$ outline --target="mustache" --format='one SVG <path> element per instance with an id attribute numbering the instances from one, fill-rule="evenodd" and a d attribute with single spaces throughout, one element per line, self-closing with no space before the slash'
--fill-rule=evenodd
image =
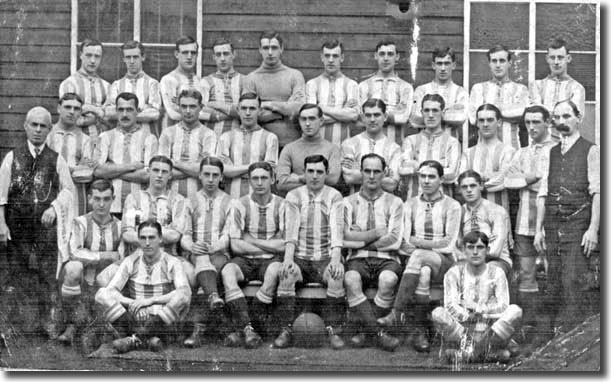
<path id="1" fill-rule="evenodd" d="M 570 131 L 570 127 L 568 125 L 564 124 L 554 124 L 554 127 L 559 131 L 563 131 L 565 132 Z"/>

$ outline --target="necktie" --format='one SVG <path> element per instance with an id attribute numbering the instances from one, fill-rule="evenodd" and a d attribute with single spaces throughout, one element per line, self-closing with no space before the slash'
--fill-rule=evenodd
<path id="1" fill-rule="evenodd" d="M 432 216 L 433 203 L 427 202 L 425 208 L 425 213 L 424 232 L 425 240 L 432 240 L 433 238 L 433 214 Z"/>
<path id="2" fill-rule="evenodd" d="M 368 215 L 367 225 L 366 229 L 369 231 L 375 229 L 375 218 L 374 201 L 369 199 L 368 204 Z"/>
<path id="3" fill-rule="evenodd" d="M 36 147 L 34 149 L 35 154 L 35 158 L 37 158 L 39 156 L 40 152 L 40 148 Z"/>

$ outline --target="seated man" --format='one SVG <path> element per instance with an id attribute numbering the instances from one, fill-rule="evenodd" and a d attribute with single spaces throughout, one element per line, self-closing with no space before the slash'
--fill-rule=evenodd
<path id="1" fill-rule="evenodd" d="M 450 348 L 446 350 L 446 356 L 451 360 L 457 358 L 470 361 L 483 361 L 487 359 L 506 361 L 511 355 L 507 347 L 513 333 L 515 325 L 522 317 L 522 309 L 516 305 L 509 305 L 508 283 L 504 273 L 497 267 L 490 266 L 486 262 L 489 240 L 487 235 L 478 231 L 470 231 L 464 238 L 466 262 L 454 265 L 444 276 L 444 306 L 433 309 L 432 318 L 437 330 L 445 340 L 450 343 Z"/>
<path id="2" fill-rule="evenodd" d="M 399 198 L 382 190 L 381 183 L 387 168 L 385 160 L 377 154 L 371 153 L 362 157 L 361 168 L 363 183 L 360 192 L 351 195 L 345 199 L 344 247 L 350 247 L 344 280 L 347 296 L 349 309 L 360 323 L 362 329 L 359 334 L 351 338 L 351 344 L 356 347 L 365 345 L 367 334 L 377 333 L 378 346 L 387 351 L 394 351 L 401 342 L 377 327 L 376 318 L 386 314 L 394 299 L 394 291 L 402 271 L 402 265 L 396 252 L 399 248 L 403 235 L 403 203 Z M 363 292 L 363 288 L 373 284 L 377 285 L 377 293 L 372 306 Z"/>
<path id="3" fill-rule="evenodd" d="M 327 295 L 322 308 L 322 317 L 325 322 L 331 345 L 335 350 L 345 347 L 344 340 L 333 331 L 343 320 L 343 308 L 345 293 L 343 285 L 344 267 L 341 261 L 341 250 L 343 239 L 343 199 L 338 191 L 324 184 L 328 171 L 328 161 L 323 155 L 313 155 L 305 158 L 304 163 L 307 184 L 288 192 L 286 199 L 286 222 L 290 222 L 287 226 L 284 259 L 279 277 L 278 296 L 278 320 L 282 329 L 281 333 L 274 341 L 274 348 L 285 348 L 290 346 L 292 338 L 292 324 L 295 318 L 295 283 L 321 283 L 327 286 Z"/>
<path id="4" fill-rule="evenodd" d="M 62 305 L 66 327 L 65 331 L 58 337 L 58 341 L 71 344 L 77 331 L 81 330 L 89 322 L 93 305 L 94 287 L 95 278 L 106 266 L 123 258 L 123 246 L 120 239 L 121 222 L 110 214 L 110 208 L 114 198 L 114 189 L 109 180 L 99 179 L 90 184 L 88 195 L 90 207 L 92 211 L 74 219 L 69 240 L 69 247 L 70 259 L 63 267 L 63 282 L 61 286 Z M 83 285 L 85 289 L 85 301 L 81 298 Z"/>
<path id="5" fill-rule="evenodd" d="M 161 247 L 162 227 L 158 222 L 148 221 L 138 225 L 138 236 L 140 240 L 140 248 L 122 262 L 107 287 L 102 288 L 96 293 L 95 300 L 104 308 L 104 320 L 112 325 L 119 334 L 132 334 L 130 336 L 113 341 L 113 348 L 118 352 L 122 353 L 147 346 L 152 350 L 160 350 L 163 345 L 159 336 L 168 333 L 168 327 L 173 325 L 188 309 L 191 297 L 191 292 L 186 275 L 179 260 L 163 251 Z"/>
<path id="6" fill-rule="evenodd" d="M 436 281 L 441 282 L 445 273 L 454 262 L 453 250 L 459 229 L 460 215 L 460 203 L 441 192 L 441 185 L 445 170 L 440 163 L 433 160 L 426 160 L 420 164 L 418 171 L 421 194 L 406 201 L 404 208 L 404 241 L 401 250 L 410 255 L 403 273 L 392 311 L 385 317 L 378 319 L 379 325 L 388 326 L 406 323 L 406 312 L 412 310 L 415 318 L 411 324 L 414 330 L 413 345 L 418 352 L 428 352 L 431 348 L 425 331 L 428 326 L 427 318 L 430 296 L 430 283 Z"/>
<path id="7" fill-rule="evenodd" d="M 249 180 L 252 191 L 250 195 L 242 196 L 234 209 L 230 235 L 230 243 L 233 255 L 229 263 L 222 269 L 221 274 L 225 292 L 225 300 L 234 323 L 235 330 L 226 338 L 225 345 L 233 347 L 244 345 L 248 348 L 260 347 L 261 338 L 254 330 L 251 324 L 251 317 L 263 325 L 277 288 L 279 270 L 281 266 L 281 255 L 285 249 L 284 236 L 284 199 L 271 193 L 271 186 L 275 180 L 272 166 L 266 162 L 255 162 L 249 166 Z M 263 282 L 253 301 L 250 315 L 245 296 L 237 283 L 258 280 Z"/>

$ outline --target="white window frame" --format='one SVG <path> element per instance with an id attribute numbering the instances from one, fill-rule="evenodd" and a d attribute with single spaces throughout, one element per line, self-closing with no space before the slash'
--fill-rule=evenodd
<path id="1" fill-rule="evenodd" d="M 469 90 L 470 59 L 470 53 L 487 52 L 485 49 L 471 49 L 470 46 L 471 3 L 529 3 L 529 50 L 515 50 L 516 53 L 528 53 L 528 84 L 532 83 L 535 79 L 535 62 L 537 53 L 546 53 L 546 50 L 536 50 L 536 5 L 541 3 L 574 4 L 584 3 L 596 5 L 595 51 L 579 51 L 571 50 L 571 53 L 582 54 L 592 54 L 596 55 L 595 64 L 596 85 L 594 101 L 586 101 L 586 104 L 595 104 L 595 142 L 600 145 L 600 0 L 494 0 L 464 0 L 464 34 L 463 57 L 463 86 Z M 463 148 L 466 149 L 466 144 L 468 137 L 468 131 L 463 131 Z"/>
<path id="2" fill-rule="evenodd" d="M 78 52 L 78 0 L 71 0 L 71 30 L 70 53 L 70 68 L 72 73 L 77 72 Z M 202 62 L 203 50 L 202 46 L 203 38 L 203 0 L 197 0 L 196 38 L 199 48 L 199 53 L 197 57 L 196 74 L 202 76 Z M 133 0 L 134 11 L 133 28 L 133 39 L 140 42 L 141 30 L 141 0 Z M 142 43 L 146 47 L 166 47 L 175 48 L 175 44 L 161 43 Z M 122 42 L 102 42 L 104 46 L 119 47 L 124 43 Z"/>

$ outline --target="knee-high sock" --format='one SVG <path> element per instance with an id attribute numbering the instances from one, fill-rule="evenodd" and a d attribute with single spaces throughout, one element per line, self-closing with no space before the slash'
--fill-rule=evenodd
<path id="1" fill-rule="evenodd" d="M 231 317 L 234 320 L 237 330 L 243 329 L 247 325 L 251 323 L 248 311 L 248 305 L 246 299 L 243 297 L 235 299 L 227 302 L 227 304 Z"/>
<path id="2" fill-rule="evenodd" d="M 345 307 L 346 303 L 345 298 L 341 297 L 339 298 L 327 296 L 325 302 L 323 306 L 323 319 L 326 325 L 329 325 L 333 327 L 339 327 L 343 322 L 345 314 Z"/>
<path id="3" fill-rule="evenodd" d="M 414 293 L 418 284 L 419 278 L 418 274 L 403 273 L 398 292 L 393 305 L 394 309 L 399 312 L 405 312 L 408 306 L 413 300 Z"/>
<path id="4" fill-rule="evenodd" d="M 292 326 L 292 324 L 295 318 L 295 296 L 279 296 L 277 299 L 277 305 L 276 314 L 277 318 L 280 328 L 288 327 Z"/>
<path id="5" fill-rule="evenodd" d="M 202 288 L 206 296 L 209 296 L 211 293 L 218 292 L 217 283 L 217 272 L 209 270 L 205 270 L 198 273 L 196 277 L 199 284 Z"/>

